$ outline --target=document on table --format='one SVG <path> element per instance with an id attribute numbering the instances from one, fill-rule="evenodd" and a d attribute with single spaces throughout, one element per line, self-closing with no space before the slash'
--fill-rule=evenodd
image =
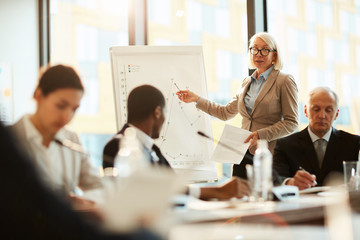
<path id="1" fill-rule="evenodd" d="M 305 194 L 318 193 L 328 191 L 332 188 L 329 186 L 316 186 L 318 187 L 313 187 L 302 190 L 299 191 L 300 194 Z"/>
<path id="2" fill-rule="evenodd" d="M 250 131 L 229 125 L 225 125 L 222 135 L 216 147 L 211 159 L 213 161 L 224 163 L 240 164 L 240 163 L 244 156 L 250 144 L 251 143 L 244 143 L 244 141 L 251 133 Z"/>
<path id="3" fill-rule="evenodd" d="M 181 176 L 175 174 L 167 169 L 154 168 L 139 169 L 127 178 L 111 178 L 104 180 L 104 193 L 105 201 L 99 207 L 103 214 L 104 218 L 104 222 L 103 226 L 107 229 L 112 231 L 123 232 L 132 231 L 140 227 L 145 222 L 152 223 L 164 215 L 170 204 L 170 199 L 173 194 L 177 193 L 181 190 L 184 191 L 183 187 L 185 186 L 182 180 Z"/>
<path id="4" fill-rule="evenodd" d="M 227 208 L 238 208 L 243 210 L 246 209 L 258 209 L 264 205 L 263 203 L 261 204 L 252 203 L 248 202 L 248 198 L 246 197 L 240 199 L 236 199 L 234 198 L 229 200 L 221 201 L 206 201 L 198 199 L 193 197 L 189 197 L 186 206 L 187 208 L 192 210 L 207 211 L 222 209 Z"/>

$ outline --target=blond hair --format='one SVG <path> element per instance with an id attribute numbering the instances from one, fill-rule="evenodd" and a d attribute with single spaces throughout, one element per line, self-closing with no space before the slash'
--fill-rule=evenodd
<path id="1" fill-rule="evenodd" d="M 281 70 L 283 67 L 283 63 L 282 59 L 278 45 L 275 40 L 269 33 L 265 32 L 261 32 L 252 36 L 249 42 L 249 45 L 251 48 L 256 38 L 260 38 L 268 45 L 271 50 L 275 50 L 276 52 L 276 59 L 274 63 L 273 63 L 275 71 L 276 70 Z M 249 69 L 254 69 L 256 68 L 251 57 L 250 49 L 248 52 L 248 56 L 249 60 L 248 61 Z"/>

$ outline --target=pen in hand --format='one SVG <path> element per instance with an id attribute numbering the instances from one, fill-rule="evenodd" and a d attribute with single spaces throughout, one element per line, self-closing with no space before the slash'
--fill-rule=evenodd
<path id="1" fill-rule="evenodd" d="M 180 91 L 180 92 L 181 97 L 183 94 L 182 94 L 180 89 L 176 83 L 174 81 L 174 84 L 179 91 Z"/>
<path id="2" fill-rule="evenodd" d="M 303 168 L 304 167 L 299 166 L 299 170 L 303 171 L 311 175 L 313 174 L 311 174 Z M 315 180 L 312 182 L 316 185 L 317 185 L 317 181 Z"/>
<path id="3" fill-rule="evenodd" d="M 179 91 L 181 91 L 177 84 L 175 82 L 174 84 Z"/>

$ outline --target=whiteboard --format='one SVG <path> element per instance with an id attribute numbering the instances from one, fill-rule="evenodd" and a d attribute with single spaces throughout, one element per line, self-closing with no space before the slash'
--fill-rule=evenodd
<path id="1" fill-rule="evenodd" d="M 4 62 L 0 62 L 0 122 L 1 122 L 6 125 L 11 124 L 13 121 L 14 112 L 13 95 L 14 97 L 13 90 L 13 85 L 12 66 L 10 63 Z"/>
<path id="2" fill-rule="evenodd" d="M 210 120 L 209 116 L 196 108 L 193 104 L 187 104 L 180 101 L 175 94 L 178 90 L 176 84 L 181 89 L 189 89 L 203 96 L 207 97 L 207 90 L 202 50 L 201 46 L 115 46 L 110 48 L 115 103 L 117 124 L 117 129 L 120 130 L 127 120 L 127 98 L 132 89 L 140 85 L 147 84 L 151 85 L 159 89 L 163 94 L 166 100 L 165 117 L 165 121 L 160 136 L 156 141 L 162 152 L 173 168 L 178 172 L 185 172 L 189 174 L 189 180 L 200 181 L 207 181 L 217 179 L 216 164 L 210 160 L 214 148 L 213 142 L 198 136 L 197 131 L 202 131 L 212 136 Z"/>

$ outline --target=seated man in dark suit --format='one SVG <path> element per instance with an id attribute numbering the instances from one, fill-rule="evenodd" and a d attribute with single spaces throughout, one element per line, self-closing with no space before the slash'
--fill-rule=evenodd
<path id="1" fill-rule="evenodd" d="M 326 178 L 333 172 L 338 172 L 343 173 L 343 166 L 342 162 L 348 160 L 357 160 L 360 146 L 360 137 L 334 128 L 332 124 L 339 114 L 338 98 L 337 94 L 327 87 L 318 87 L 310 92 L 308 101 L 305 107 L 305 114 L 309 121 L 308 127 L 299 132 L 278 140 L 274 150 L 273 161 L 273 167 L 282 177 L 285 184 L 297 186 L 300 190 L 315 186 L 316 184 L 323 185 Z"/>
<path id="2" fill-rule="evenodd" d="M 165 119 L 164 109 L 165 107 L 165 100 L 161 91 L 154 87 L 149 85 L 142 85 L 132 90 L 129 95 L 127 105 L 128 121 L 123 127 L 106 145 L 103 152 L 103 168 L 113 167 L 114 165 L 115 158 L 119 150 L 119 144 L 124 133 L 127 128 L 131 127 L 135 129 L 137 138 L 143 146 L 145 154 L 153 164 L 158 164 L 170 168 L 170 165 L 166 159 L 161 153 L 160 149 L 154 144 L 154 139 L 158 138 Z M 220 187 L 204 187 L 200 189 L 194 188 L 190 188 L 190 193 L 194 192 L 193 196 L 199 197 L 203 199 L 213 198 L 226 199 L 233 197 L 241 197 L 248 192 L 247 182 L 238 178 L 234 178 L 229 182 Z"/>
<path id="3" fill-rule="evenodd" d="M 126 129 L 131 126 L 136 132 L 137 137 L 141 144 L 143 145 L 145 153 L 152 157 L 155 153 L 159 159 L 158 164 L 168 167 L 170 167 L 169 163 L 161 153 L 158 147 L 154 144 L 154 140 L 159 137 L 161 128 L 165 119 L 164 109 L 165 107 L 165 100 L 163 94 L 157 89 L 149 85 L 143 85 L 132 90 L 129 95 L 127 105 L 127 113 L 128 121 L 122 128 L 106 145 L 103 152 L 103 168 L 113 167 L 114 165 L 115 158 L 119 150 L 119 143 Z"/>
<path id="4" fill-rule="evenodd" d="M 154 240 L 160 238 L 149 232 L 142 230 L 133 233 L 117 235 L 104 232 L 96 226 L 87 222 L 76 213 L 72 211 L 69 205 L 56 196 L 54 192 L 47 188 L 44 184 L 31 159 L 23 153 L 22 149 L 19 148 L 17 143 L 0 122 L 0 151 L 1 155 L 0 184 L 1 191 L 0 210 L 2 219 L 0 228 L 1 239 L 105 239 L 144 240 L 142 239 Z"/>

